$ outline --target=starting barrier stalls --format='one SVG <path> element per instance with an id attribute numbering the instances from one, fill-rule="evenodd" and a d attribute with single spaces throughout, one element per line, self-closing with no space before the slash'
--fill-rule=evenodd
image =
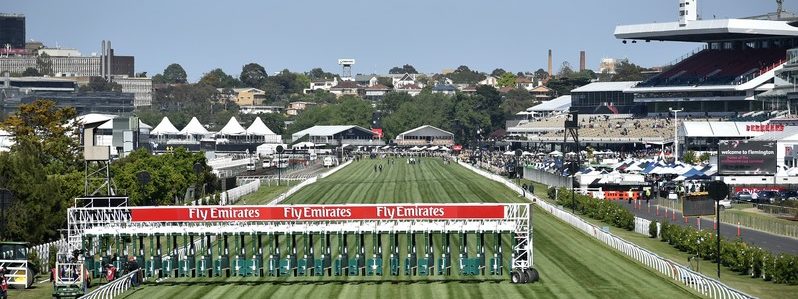
<path id="1" fill-rule="evenodd" d="M 509 275 L 513 283 L 533 282 L 539 277 L 532 265 L 531 210 L 529 204 L 457 204 L 413 205 L 325 205 L 156 207 L 69 208 L 69 231 L 71 248 L 81 250 L 85 266 L 94 277 L 102 277 L 108 274 L 109 265 L 117 269 L 129 269 L 134 261 L 147 277 L 209 277 L 254 276 L 278 277 L 293 276 L 383 276 L 387 266 L 387 276 L 449 276 L 455 274 L 460 276 Z M 511 238 L 511 257 L 505 260 L 502 235 Z M 459 246 L 452 246 L 452 238 L 459 238 Z M 383 252 L 383 241 L 387 237 L 387 252 Z"/>

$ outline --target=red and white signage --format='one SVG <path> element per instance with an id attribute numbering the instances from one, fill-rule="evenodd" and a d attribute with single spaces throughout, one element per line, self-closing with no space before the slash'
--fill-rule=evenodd
<path id="1" fill-rule="evenodd" d="M 412 219 L 431 220 L 500 219 L 505 218 L 505 205 L 411 205 L 294 205 L 272 206 L 202 206 L 180 207 L 131 207 L 131 222 L 203 222 L 238 221 L 328 221 L 351 220 L 407 220 Z"/>
<path id="2" fill-rule="evenodd" d="M 461 151 L 462 149 L 462 145 L 458 144 L 456 144 L 451 148 L 455 151 Z"/>
<path id="3" fill-rule="evenodd" d="M 784 125 L 780 124 L 761 124 L 759 125 L 746 125 L 746 131 L 757 132 L 779 132 L 784 131 L 785 127 Z"/>

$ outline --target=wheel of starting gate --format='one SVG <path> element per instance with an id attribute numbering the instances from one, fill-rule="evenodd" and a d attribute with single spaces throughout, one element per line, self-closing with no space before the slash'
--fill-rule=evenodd
<path id="1" fill-rule="evenodd" d="M 540 280 L 539 274 L 537 270 L 533 268 L 529 268 L 525 270 L 526 273 L 529 278 L 529 282 L 536 282 Z"/>
<path id="2" fill-rule="evenodd" d="M 530 282 L 530 278 L 528 274 L 525 270 L 520 270 L 519 273 L 521 279 L 521 283 L 525 284 L 529 282 Z"/>
<path id="3" fill-rule="evenodd" d="M 511 283 L 516 284 L 522 283 L 521 282 L 521 275 L 517 270 L 513 270 L 511 274 Z"/>

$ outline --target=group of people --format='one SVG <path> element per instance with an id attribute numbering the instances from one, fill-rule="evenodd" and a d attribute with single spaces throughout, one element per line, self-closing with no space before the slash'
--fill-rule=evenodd
<path id="1" fill-rule="evenodd" d="M 0 299 L 7 299 L 8 297 L 8 279 L 6 276 L 6 268 L 0 266 Z"/>

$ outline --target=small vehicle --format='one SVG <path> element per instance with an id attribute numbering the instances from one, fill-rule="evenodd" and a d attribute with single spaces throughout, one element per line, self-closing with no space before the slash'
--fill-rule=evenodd
<path id="1" fill-rule="evenodd" d="M 285 158 L 279 159 L 276 158 L 272 160 L 272 164 L 274 167 L 283 169 L 288 167 L 289 163 L 289 162 L 288 158 Z"/>
<path id="2" fill-rule="evenodd" d="M 84 268 L 82 262 L 74 262 L 70 263 L 64 262 L 57 262 L 52 274 L 53 276 L 53 288 L 54 286 L 52 297 L 55 298 L 78 298 L 84 295 L 87 287 L 86 280 L 88 272 Z"/>
<path id="3" fill-rule="evenodd" d="M 25 242 L 0 242 L 0 267 L 4 268 L 5 272 L 4 275 L 9 288 L 24 289 L 30 287 L 33 283 L 35 274 L 28 259 L 29 247 L 29 243 Z"/>
<path id="4" fill-rule="evenodd" d="M 741 191 L 736 193 L 735 192 L 734 198 L 735 200 L 740 201 L 744 201 L 751 202 L 752 200 L 752 195 L 750 192 L 746 191 Z"/>
<path id="5" fill-rule="evenodd" d="M 326 167 L 330 167 L 334 166 L 334 161 L 333 157 L 328 157 L 330 156 L 323 158 L 323 166 Z"/>
<path id="6" fill-rule="evenodd" d="M 271 167 L 272 167 L 271 161 L 267 159 L 262 162 L 262 168 L 267 169 Z"/>
<path id="7" fill-rule="evenodd" d="M 256 169 L 256 164 L 253 162 L 251 162 L 246 165 L 246 170 L 249 171 L 255 171 Z"/>
<path id="8" fill-rule="evenodd" d="M 721 210 L 721 211 L 725 209 L 729 209 L 732 207 L 730 199 L 727 198 L 720 201 L 719 202 L 719 207 Z"/>
<path id="9" fill-rule="evenodd" d="M 785 190 L 778 192 L 777 198 L 780 200 L 794 200 L 798 199 L 798 192 L 790 190 Z"/>
<path id="10" fill-rule="evenodd" d="M 776 198 L 779 194 L 775 191 L 769 190 L 763 190 L 758 192 L 757 193 L 756 200 L 754 200 L 754 202 L 759 203 L 764 203 L 766 204 L 773 203 Z"/>

